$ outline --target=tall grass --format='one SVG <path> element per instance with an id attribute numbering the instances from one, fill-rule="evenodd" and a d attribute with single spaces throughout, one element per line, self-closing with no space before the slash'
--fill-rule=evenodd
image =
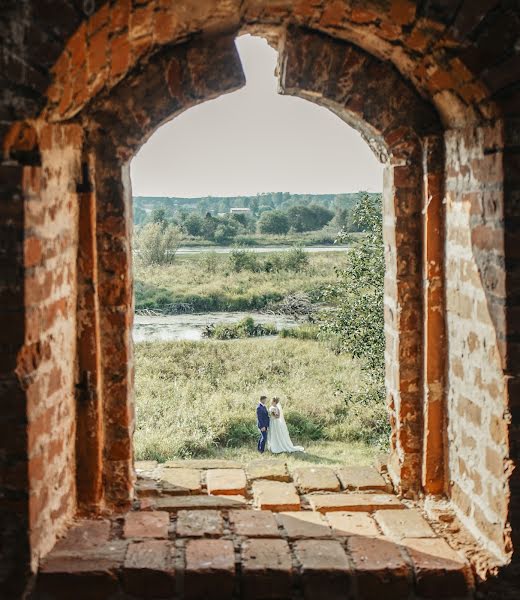
<path id="1" fill-rule="evenodd" d="M 359 363 L 345 355 L 337 355 L 321 342 L 285 338 L 281 339 L 156 343 L 141 343 L 136 345 L 136 430 L 134 439 L 137 459 L 165 459 L 210 456 L 230 450 L 237 452 L 255 447 L 257 435 L 255 407 L 260 394 L 281 397 L 293 441 L 304 445 L 331 442 L 354 443 L 374 451 L 386 445 L 388 428 L 386 410 L 377 393 L 371 394 L 370 382 Z"/>
<path id="2" fill-rule="evenodd" d="M 135 308 L 157 308 L 174 303 L 189 303 L 196 312 L 217 311 L 244 311 L 261 309 L 269 303 L 279 301 L 290 293 L 307 292 L 313 300 L 319 300 L 324 290 L 336 281 L 335 268 L 344 264 L 346 255 L 342 252 L 310 253 L 308 266 L 304 270 L 296 272 L 288 270 L 254 272 L 247 270 L 237 272 L 233 271 L 229 255 L 204 253 L 187 256 L 178 256 L 174 264 L 162 267 L 135 265 Z M 263 262 L 269 258 L 269 254 L 262 254 Z"/>

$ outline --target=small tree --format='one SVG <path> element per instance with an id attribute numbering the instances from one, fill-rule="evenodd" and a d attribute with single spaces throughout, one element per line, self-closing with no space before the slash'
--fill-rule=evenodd
<path id="1" fill-rule="evenodd" d="M 181 231 L 175 226 L 166 224 L 159 222 L 152 222 L 141 227 L 135 239 L 136 252 L 138 259 L 145 265 L 164 265 L 173 263 L 178 247 L 182 239 Z"/>
<path id="2" fill-rule="evenodd" d="M 289 230 L 289 221 L 286 213 L 278 210 L 271 210 L 262 213 L 258 222 L 258 226 L 260 233 L 269 234 L 286 234 Z"/>
<path id="3" fill-rule="evenodd" d="M 364 359 L 368 367 L 382 377 L 384 369 L 384 347 L 385 343 L 384 330 L 384 251 L 382 232 L 382 205 L 381 196 L 371 196 L 365 193 L 352 212 L 352 222 L 367 233 L 363 237 L 354 242 L 347 255 L 347 264 L 345 269 L 337 270 L 338 282 L 327 291 L 328 299 L 336 304 L 337 310 L 327 313 L 323 323 L 325 329 L 334 333 L 340 338 L 342 348 L 353 355 Z M 349 234 L 342 230 L 338 237 L 338 242 L 350 241 Z"/>

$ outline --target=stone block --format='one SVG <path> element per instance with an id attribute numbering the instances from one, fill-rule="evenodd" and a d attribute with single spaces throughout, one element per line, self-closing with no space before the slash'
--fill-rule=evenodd
<path id="1" fill-rule="evenodd" d="M 233 593 L 235 572 L 235 559 L 233 542 L 229 540 L 190 540 L 186 546 L 186 564 L 184 582 L 184 599 L 189 600 L 205 600 L 209 598 L 217 600 L 224 600 L 231 599 Z"/>
<path id="2" fill-rule="evenodd" d="M 398 539 L 406 537 L 415 538 L 431 538 L 437 536 L 429 524 L 417 509 L 401 509 L 389 511 L 385 510 L 376 512 L 374 516 L 385 535 Z"/>
<path id="3" fill-rule="evenodd" d="M 271 510 L 276 512 L 285 511 L 291 511 L 300 510 L 300 499 L 297 493 L 295 486 L 291 483 L 263 480 L 258 480 L 253 483 L 253 494 L 255 506 L 263 510 Z"/>
<path id="4" fill-rule="evenodd" d="M 272 512 L 268 511 L 242 510 L 231 510 L 229 513 L 229 518 L 232 528 L 237 535 L 256 538 L 271 537 L 275 538 L 281 536 L 277 522 Z"/>
<path id="5" fill-rule="evenodd" d="M 340 490 L 340 484 L 336 475 L 332 469 L 328 467 L 304 467 L 293 470 L 293 477 L 300 493 L 306 493 L 318 491 L 330 491 L 332 492 Z"/>
<path id="6" fill-rule="evenodd" d="M 256 460 L 249 463 L 246 468 L 247 477 L 250 482 L 258 479 L 264 479 L 285 482 L 289 482 L 291 479 L 285 462 L 277 460 Z"/>
<path id="7" fill-rule="evenodd" d="M 208 493 L 214 495 L 245 495 L 246 491 L 246 477 L 244 471 L 241 469 L 214 469 L 207 471 L 206 482 Z"/>
<path id="8" fill-rule="evenodd" d="M 188 468 L 164 468 L 161 473 L 160 479 L 163 492 L 172 495 L 179 495 L 198 494 L 202 493 L 201 476 L 200 470 Z"/>
<path id="9" fill-rule="evenodd" d="M 78 547 L 75 551 L 50 553 L 41 563 L 36 586 L 39 594 L 43 597 L 50 597 L 57 600 L 68 600 L 72 597 L 79 600 L 90 600 L 94 598 L 104 600 L 112 596 L 118 590 L 118 573 L 122 567 L 125 557 L 127 546 L 127 541 L 112 541 L 99 546 L 82 549 Z"/>
<path id="10" fill-rule="evenodd" d="M 53 549 L 52 554 L 76 552 L 84 550 L 92 549 L 99 546 L 103 546 L 108 543 L 111 525 L 109 520 L 85 520 L 80 521 L 75 524 L 67 531 L 66 536 L 57 542 Z"/>
<path id="11" fill-rule="evenodd" d="M 382 538 L 369 538 L 357 536 L 348 539 L 348 547 L 357 583 L 359 597 L 365 600 L 382 597 L 386 600 L 401 600 L 408 597 L 410 592 L 409 583 L 409 569 L 397 544 Z"/>
<path id="12" fill-rule="evenodd" d="M 330 512 L 326 513 L 326 517 L 329 524 L 332 528 L 332 532 L 334 536 L 343 537 L 359 536 L 370 537 L 375 537 L 380 535 L 376 523 L 370 514 L 363 512 L 340 511 L 338 512 Z M 392 513 L 395 511 L 387 511 Z"/>
<path id="13" fill-rule="evenodd" d="M 471 575 L 466 561 L 442 539 L 436 538 L 425 538 L 419 539 L 403 538 L 401 543 L 408 553 L 412 561 L 414 569 L 417 595 L 426 598 L 439 598 L 466 597 L 470 591 L 471 583 Z"/>
<path id="14" fill-rule="evenodd" d="M 379 491 L 387 491 L 387 485 L 385 481 L 375 468 L 368 466 L 352 466 L 341 468 L 337 470 L 337 474 L 343 488 L 347 490 L 355 490 L 364 491 L 368 490 Z"/>
<path id="15" fill-rule="evenodd" d="M 140 512 L 137 511 L 128 513 L 125 518 L 124 529 L 124 538 L 167 538 L 169 525 L 169 513 L 165 511 L 152 511 Z"/>
<path id="16" fill-rule="evenodd" d="M 278 522 L 284 529 L 289 539 L 316 538 L 327 538 L 331 536 L 331 530 L 325 518 L 319 513 L 311 511 L 298 511 L 294 512 L 287 512 L 279 513 L 276 518 Z"/>
<path id="17" fill-rule="evenodd" d="M 165 540 L 150 540 L 142 542 L 135 542 L 130 544 L 125 558 L 122 578 L 124 590 L 131 595 L 146 598 L 167 598 L 172 596 L 175 590 L 175 580 L 174 557 L 175 547 L 173 543 Z"/>
<path id="18" fill-rule="evenodd" d="M 301 566 L 301 574 L 304 596 L 305 600 L 314 600 L 318 598 L 325 598 L 329 600 L 343 600 L 349 597 L 352 576 L 346 554 L 341 544 L 334 540 L 302 540 L 295 543 L 294 549 L 296 557 Z"/>
<path id="19" fill-rule="evenodd" d="M 272 600 L 290 597 L 293 573 L 291 554 L 289 546 L 285 540 L 273 539 L 252 539 L 242 543 L 242 567 L 241 571 L 242 595 L 245 600 Z"/>
<path id="20" fill-rule="evenodd" d="M 247 507 L 247 502 L 243 496 L 223 496 L 201 495 L 196 495 L 192 496 L 173 496 L 154 499 L 150 507 L 155 510 L 164 510 L 170 512 L 174 512 L 185 509 L 197 509 L 201 510 L 208 509 L 238 509 Z"/>
<path id="21" fill-rule="evenodd" d="M 324 513 L 336 511 L 360 511 L 371 512 L 376 510 L 389 509 L 401 509 L 403 506 L 397 497 L 387 494 L 342 493 L 331 494 L 312 494 L 307 497 L 310 504 L 313 510 Z"/>
<path id="22" fill-rule="evenodd" d="M 184 537 L 193 537 L 218 536 L 223 534 L 224 530 L 224 524 L 222 516 L 220 512 L 216 510 L 180 510 L 177 516 L 177 536 Z"/>
<path id="23" fill-rule="evenodd" d="M 146 460 L 144 461 L 136 461 L 134 464 L 135 471 L 139 473 L 144 471 L 149 472 L 147 471 L 152 471 L 158 466 L 158 462 L 156 461 L 150 460 Z"/>

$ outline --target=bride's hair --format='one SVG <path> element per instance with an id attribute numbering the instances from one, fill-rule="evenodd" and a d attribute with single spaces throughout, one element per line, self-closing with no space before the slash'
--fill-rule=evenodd
<path id="1" fill-rule="evenodd" d="M 279 398 L 277 397 L 273 397 L 272 400 L 273 403 L 278 404 L 279 402 Z"/>

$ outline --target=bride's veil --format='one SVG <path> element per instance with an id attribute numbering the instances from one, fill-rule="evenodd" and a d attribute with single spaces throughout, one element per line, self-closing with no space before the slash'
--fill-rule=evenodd
<path id="1" fill-rule="evenodd" d="M 283 411 L 282 406 L 280 402 L 279 401 L 277 407 L 278 409 L 280 414 L 279 419 L 280 423 L 281 423 L 285 424 L 285 420 Z"/>

